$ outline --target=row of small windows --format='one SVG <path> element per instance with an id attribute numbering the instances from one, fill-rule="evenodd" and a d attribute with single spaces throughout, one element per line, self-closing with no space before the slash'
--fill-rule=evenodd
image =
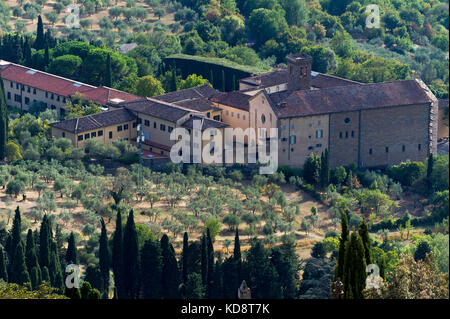
<path id="1" fill-rule="evenodd" d="M 139 118 L 136 120 L 138 121 L 133 123 L 133 128 L 137 127 L 137 124 L 142 124 L 142 120 L 143 119 Z M 152 126 L 151 125 L 149 120 L 144 120 L 144 126 L 148 127 Z M 160 124 L 160 130 L 162 131 L 166 131 L 166 125 L 162 124 Z M 168 125 L 167 130 L 170 134 L 173 130 L 173 127 Z M 157 127 L 157 123 L 155 122 L 153 122 L 153 128 L 156 129 Z"/>
<path id="2" fill-rule="evenodd" d="M 285 126 L 284 124 L 282 127 L 282 130 L 286 130 L 287 128 L 286 124 Z M 317 125 L 321 125 L 321 120 L 318 120 L 317 123 Z M 291 129 L 294 129 L 295 127 L 295 125 L 293 124 L 291 124 Z M 311 127 L 313 126 L 313 123 L 309 123 L 308 126 Z M 322 131 L 322 136 L 323 134 L 323 130 L 319 130 Z"/>
<path id="3" fill-rule="evenodd" d="M 313 147 L 315 146 L 310 146 L 309 145 L 308 150 L 314 150 L 314 148 L 316 147 L 317 148 L 321 148 L 322 146 L 322 144 L 316 144 L 315 147 Z M 294 152 L 294 148 L 291 148 L 291 152 Z M 286 149 L 283 149 L 282 152 L 286 152 Z"/>
<path id="4" fill-rule="evenodd" d="M 316 139 L 320 139 L 323 138 L 324 134 L 324 131 L 322 130 L 316 130 Z M 290 137 L 290 144 L 295 144 L 296 142 L 296 137 L 297 136 L 293 135 L 291 136 Z M 287 138 L 281 138 L 282 143 L 287 141 Z M 309 140 L 310 139 L 313 137 L 309 136 Z"/>
<path id="5" fill-rule="evenodd" d="M 349 131 L 346 131 L 345 134 L 345 138 L 349 138 Z M 339 138 L 342 139 L 343 137 L 343 132 L 339 132 Z M 353 130 L 350 133 L 351 137 L 354 138 L 355 134 Z"/>
<path id="6" fill-rule="evenodd" d="M 239 120 L 241 116 L 241 114 L 240 113 L 236 113 L 236 116 Z M 229 110 L 226 110 L 226 116 L 229 116 L 230 112 Z M 243 121 L 244 120 L 246 120 L 246 116 L 244 113 L 242 116 Z M 231 111 L 231 117 L 234 117 L 234 113 L 235 112 Z M 209 118 L 210 117 L 209 113 L 207 113 L 207 117 Z"/>
<path id="7" fill-rule="evenodd" d="M 86 140 L 92 138 L 99 137 L 103 136 L 103 130 L 99 130 L 98 132 L 94 132 L 83 134 L 78 135 L 77 138 L 78 141 Z M 109 132 L 109 137 L 111 140 L 112 136 L 112 132 Z M 65 137 L 65 133 L 63 133 L 62 136 Z"/>
<path id="8" fill-rule="evenodd" d="M 18 83 L 16 83 L 16 89 L 23 91 L 25 91 L 25 86 Z M 54 100 L 55 99 L 55 95 L 54 93 L 50 93 L 50 99 Z M 61 101 L 61 96 L 57 95 L 56 96 L 56 101 Z M 33 88 L 33 90 L 32 94 L 35 95 L 37 94 L 36 88 Z M 31 87 L 28 86 L 27 89 L 27 93 L 31 93 Z M 62 97 L 62 102 L 65 103 L 66 103 L 66 97 Z M 47 98 L 49 98 L 49 92 L 45 92 L 46 99 Z M 14 82 L 10 82 L 10 87 L 13 88 L 14 86 Z M 8 92 L 9 99 L 10 99 L 10 92 Z"/>
<path id="9" fill-rule="evenodd" d="M 389 153 L 390 152 L 390 148 L 386 146 L 385 149 L 385 153 Z M 421 151 L 422 148 L 421 144 L 418 144 L 417 147 L 418 151 Z M 406 146 L 404 145 L 402 145 L 402 152 L 405 152 L 406 150 Z M 372 155 L 373 155 L 373 150 L 371 147 L 369 150 L 369 154 Z"/>

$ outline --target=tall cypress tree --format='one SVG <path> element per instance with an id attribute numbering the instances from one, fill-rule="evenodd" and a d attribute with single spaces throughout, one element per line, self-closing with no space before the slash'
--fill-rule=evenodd
<path id="1" fill-rule="evenodd" d="M 37 29 L 36 38 L 34 43 L 34 47 L 37 51 L 38 50 L 44 49 L 45 45 L 45 37 L 44 32 L 42 19 L 40 15 L 38 17 Z"/>
<path id="2" fill-rule="evenodd" d="M 104 86 L 111 87 L 112 87 L 112 75 L 111 60 L 111 56 L 108 52 L 106 63 L 106 70 L 105 75 Z"/>
<path id="3" fill-rule="evenodd" d="M 206 237 L 204 233 L 203 232 L 201 239 L 201 272 L 202 282 L 205 287 L 207 286 L 207 279 L 208 265 L 207 250 L 207 246 Z"/>
<path id="4" fill-rule="evenodd" d="M 42 276 L 40 268 L 37 266 L 32 268 L 29 274 L 30 274 L 31 285 L 33 290 L 37 290 L 42 282 Z"/>
<path id="5" fill-rule="evenodd" d="M 18 283 L 16 284 L 23 285 L 24 283 L 31 282 L 30 277 L 26 266 L 25 259 L 24 251 L 22 243 L 23 242 L 19 242 L 19 243 L 16 247 L 14 258 L 11 269 L 12 269 L 11 276 L 11 282 Z"/>
<path id="6" fill-rule="evenodd" d="M 45 43 L 44 46 L 45 46 L 44 51 L 44 70 L 46 70 L 50 62 L 49 48 L 47 43 Z"/>
<path id="7" fill-rule="evenodd" d="M 17 246 L 21 241 L 21 220 L 20 209 L 18 205 L 15 211 L 15 215 L 13 221 L 11 232 L 11 244 L 9 248 L 10 249 L 11 265 L 14 261 Z"/>
<path id="8" fill-rule="evenodd" d="M 208 267 L 207 274 L 207 294 L 208 298 L 212 298 L 213 297 L 214 273 L 214 250 L 209 228 L 207 228 L 206 243 L 207 241 L 207 259 L 208 259 L 207 263 Z"/>
<path id="9" fill-rule="evenodd" d="M 326 150 L 321 154 L 321 158 L 320 177 L 320 182 L 322 187 L 326 187 L 329 183 L 330 175 L 329 154 L 328 149 L 324 149 Z"/>
<path id="10" fill-rule="evenodd" d="M 27 37 L 24 43 L 23 56 L 24 54 L 24 64 L 29 67 L 33 66 L 32 65 L 32 58 L 31 49 L 30 45 L 29 40 Z"/>
<path id="11" fill-rule="evenodd" d="M 63 278 L 62 269 L 59 254 L 56 243 L 52 240 L 50 240 L 50 261 L 48 269 L 50 278 L 50 281 L 53 287 L 58 289 L 60 293 L 64 291 Z"/>
<path id="12" fill-rule="evenodd" d="M 161 239 L 160 244 L 161 244 L 162 264 L 162 272 L 161 276 L 162 280 L 161 291 L 163 299 L 175 299 L 179 297 L 178 289 L 179 283 L 179 274 L 177 262 L 175 256 L 175 252 L 172 245 L 169 242 L 168 236 L 164 234 Z"/>
<path id="13" fill-rule="evenodd" d="M 133 210 L 130 210 L 124 232 L 123 242 L 124 270 L 124 280 L 125 298 L 132 299 L 138 298 L 139 286 L 139 267 L 140 263 L 139 258 L 139 252 L 137 234 L 135 225 L 134 220 L 134 215 Z"/>
<path id="14" fill-rule="evenodd" d="M 102 280 L 103 292 L 107 297 L 109 290 L 109 285 L 110 257 L 106 227 L 103 218 L 101 220 L 101 233 L 99 243 L 99 265 L 102 276 Z"/>
<path id="15" fill-rule="evenodd" d="M 51 234 L 49 226 L 49 221 L 46 214 L 44 216 L 41 224 L 39 236 L 40 234 L 39 257 L 39 263 L 41 267 L 42 272 L 44 272 L 43 267 L 47 267 L 47 271 L 50 261 L 50 248 Z"/>
<path id="16" fill-rule="evenodd" d="M 150 239 L 145 242 L 143 247 L 141 251 L 142 289 L 142 297 L 145 299 L 159 299 L 163 296 L 161 295 L 162 281 L 162 262 L 161 247 L 159 242 L 152 239 Z"/>
<path id="17" fill-rule="evenodd" d="M 339 248 L 337 266 L 336 264 L 335 280 L 340 279 L 341 281 L 343 277 L 344 263 L 345 253 L 346 243 L 348 239 L 349 235 L 348 222 L 347 214 L 345 212 L 341 212 L 341 235 L 339 241 Z"/>
<path id="18" fill-rule="evenodd" d="M 32 269 L 36 267 L 39 268 L 39 264 L 38 259 L 36 252 L 34 237 L 33 233 L 31 229 L 29 229 L 27 235 L 26 247 L 25 252 L 27 268 L 31 278 L 32 273 Z"/>
<path id="19" fill-rule="evenodd" d="M 0 73 L 0 161 L 3 161 L 6 156 L 6 146 L 8 138 L 8 116 L 6 100 L 3 82 L 2 78 Z"/>
<path id="20" fill-rule="evenodd" d="M 67 264 L 77 264 L 77 249 L 73 232 L 71 232 L 71 233 L 68 240 L 68 246 L 66 254 L 66 260 Z"/>
<path id="21" fill-rule="evenodd" d="M 182 260 L 182 281 L 185 285 L 187 281 L 188 271 L 189 250 L 188 234 L 189 233 L 185 232 L 183 237 L 183 241 Z"/>
<path id="22" fill-rule="evenodd" d="M 122 294 L 124 293 L 123 288 L 123 264 L 124 260 L 123 251 L 123 241 L 122 222 L 120 210 L 118 210 L 116 221 L 116 226 L 114 234 L 113 243 L 113 249 L 112 264 L 114 276 L 114 280 L 117 291 L 118 298 L 122 298 Z"/>
<path id="23" fill-rule="evenodd" d="M 0 246 L 0 280 L 5 280 L 3 281 L 8 282 L 8 274 L 6 266 L 6 263 L 5 254 L 1 245 Z"/>
<path id="24" fill-rule="evenodd" d="M 366 265 L 368 265 L 372 263 L 372 253 L 371 244 L 367 223 L 363 220 L 359 227 L 358 233 L 362 240 L 364 249 Z"/>
<path id="25" fill-rule="evenodd" d="M 242 267 L 241 252 L 240 247 L 239 232 L 238 227 L 236 227 L 235 236 L 234 249 L 233 254 L 234 260 L 236 267 L 237 277 L 238 283 L 240 286 L 240 282 L 242 278 Z"/>
<path id="26" fill-rule="evenodd" d="M 345 299 L 362 299 L 363 297 L 362 291 L 364 290 L 366 277 L 366 266 L 364 248 L 361 237 L 356 232 L 352 232 L 351 236 L 346 245 L 345 254 L 343 274 L 344 296 Z"/>

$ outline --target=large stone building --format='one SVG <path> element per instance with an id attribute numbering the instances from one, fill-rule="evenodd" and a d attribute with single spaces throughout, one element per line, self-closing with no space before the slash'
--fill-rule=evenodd
<path id="1" fill-rule="evenodd" d="M 288 68 L 240 80 L 240 90 L 232 92 L 217 92 L 208 83 L 203 86 L 174 92 L 151 98 L 143 98 L 108 88 L 98 88 L 2 61 L 0 67 L 8 103 L 26 110 L 25 106 L 36 95 L 51 108 L 64 109 L 65 101 L 78 92 L 89 99 L 111 109 L 102 113 L 52 124 L 53 136 L 70 138 L 76 146 L 82 147 L 87 139 L 93 138 L 108 144 L 120 138 L 136 143 L 137 127 L 140 123 L 145 137 L 144 150 L 167 157 L 176 141 L 170 140 L 170 132 L 177 127 L 184 127 L 192 134 L 193 120 L 200 119 L 203 131 L 209 128 L 222 131 L 226 127 L 246 129 L 276 128 L 278 133 L 278 164 L 301 168 L 311 151 L 319 155 L 326 149 L 330 151 L 331 167 L 353 164 L 359 167 L 384 167 L 408 160 L 423 161 L 429 154 L 437 152 L 438 101 L 425 84 L 419 79 L 370 84 L 365 84 L 312 71 L 312 59 L 304 55 L 288 55 L 287 60 Z M 247 148 L 249 141 L 246 136 L 244 143 Z M 275 138 L 267 134 L 265 138 Z"/>

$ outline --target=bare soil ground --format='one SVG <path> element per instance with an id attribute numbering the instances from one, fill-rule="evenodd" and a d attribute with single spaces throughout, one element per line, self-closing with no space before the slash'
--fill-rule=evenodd
<path id="1" fill-rule="evenodd" d="M 41 14 L 44 25 L 44 29 L 48 27 L 54 27 L 60 32 L 66 25 L 64 20 L 68 13 L 62 10 L 58 16 L 58 21 L 53 25 L 49 22 L 45 16 L 46 13 L 54 11 L 53 8 L 54 0 L 49 0 L 43 7 Z M 166 13 L 166 15 L 159 20 L 153 13 L 153 9 L 141 0 L 137 0 L 136 6 L 141 6 L 147 9 L 149 14 L 147 18 L 144 22 L 154 23 L 160 21 L 169 26 L 174 23 L 174 13 Z M 89 19 L 92 21 L 92 25 L 88 30 L 95 31 L 101 30 L 98 23 L 101 18 L 109 16 L 108 11 L 115 4 L 108 8 L 100 8 L 96 14 L 81 16 L 80 19 Z M 25 23 L 27 32 L 35 32 L 37 25 L 37 18 L 32 21 L 31 19 L 24 17 L 16 17 L 12 16 L 9 24 L 14 31 L 14 25 L 17 20 L 23 20 Z M 5 3 L 12 9 L 15 7 L 19 6 L 16 0 L 5 0 Z M 126 8 L 126 1 L 117 1 L 117 6 L 124 8 Z M 122 15 L 119 19 L 124 19 Z M 113 31 L 117 31 L 115 28 Z M 168 30 L 169 34 L 170 30 Z"/>
<path id="2" fill-rule="evenodd" d="M 328 206 L 313 199 L 310 195 L 291 186 L 282 186 L 282 190 L 285 194 L 288 202 L 297 201 L 300 205 L 300 213 L 296 218 L 294 222 L 295 233 L 297 241 L 297 252 L 301 258 L 308 258 L 310 250 L 314 243 L 323 239 L 327 230 L 336 229 L 330 223 L 330 219 L 328 215 Z M 38 209 L 37 203 L 38 193 L 34 191 L 25 191 L 26 198 L 25 202 L 20 195 L 18 198 L 12 198 L 5 193 L 5 189 L 0 189 L 0 219 L 8 223 L 8 227 L 11 227 L 14 211 L 17 206 L 19 206 L 23 217 L 30 222 L 30 227 L 34 229 L 40 226 L 40 219 L 36 223 L 31 213 L 34 209 Z M 86 223 L 80 214 L 85 209 L 80 205 L 72 210 L 73 219 L 70 223 L 64 224 L 61 220 L 57 219 L 62 229 L 63 233 L 73 231 L 78 233 L 81 239 L 88 239 L 83 235 L 82 230 Z M 416 216 L 423 214 L 423 209 L 419 203 L 420 198 L 414 195 L 407 194 L 398 203 L 400 207 L 395 213 L 396 217 L 401 217 L 407 209 L 411 215 Z M 216 238 L 214 246 L 216 250 L 221 252 L 226 255 L 232 252 L 232 244 L 227 250 L 223 243 L 227 239 L 234 242 L 234 231 L 228 231 L 228 226 L 222 225 L 222 230 Z M 141 211 L 145 211 L 150 209 L 150 203 L 145 201 L 141 202 L 132 201 L 131 205 L 135 211 L 135 219 L 136 223 L 144 224 L 150 222 L 150 216 L 140 214 Z M 299 230 L 303 218 L 310 215 L 313 205 L 318 209 L 319 223 L 307 234 L 303 231 Z M 161 223 L 165 216 L 169 216 L 170 206 L 166 200 L 161 200 L 154 205 L 154 208 L 158 208 L 161 212 L 157 219 L 156 223 Z M 239 227 L 241 235 L 241 246 L 243 250 L 249 249 L 249 236 L 243 235 L 243 231 L 247 226 L 242 222 Z M 168 234 L 177 251 L 181 248 L 182 238 L 182 233 L 174 239 L 173 234 Z M 193 214 L 186 209 L 186 198 L 177 204 L 177 210 L 181 210 L 187 214 Z M 198 227 L 196 231 L 189 233 L 190 240 L 198 239 L 201 235 L 202 227 Z M 56 202 L 57 206 L 57 210 L 51 214 L 58 215 L 61 211 L 61 205 L 65 199 L 61 198 L 57 195 Z M 110 223 L 107 223 L 107 229 L 110 234 L 114 231 L 115 223 L 115 218 L 112 218 Z M 258 237 L 263 239 L 263 235 L 258 230 Z M 281 237 L 284 233 L 276 233 L 275 236 Z M 394 232 L 390 235 L 399 237 L 399 234 Z M 261 201 L 266 201 L 269 199 L 262 196 Z M 47 189 L 51 189 L 54 187 L 50 184 Z M 264 225 L 262 222 L 259 230 Z"/>

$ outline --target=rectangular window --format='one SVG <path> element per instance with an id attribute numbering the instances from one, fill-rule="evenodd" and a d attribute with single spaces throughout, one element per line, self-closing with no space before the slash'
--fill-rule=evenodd
<path id="1" fill-rule="evenodd" d="M 101 137 L 99 136 L 103 136 L 103 131 L 101 130 L 98 131 L 98 136 Z"/>
<path id="2" fill-rule="evenodd" d="M 369 154 L 372 155 L 373 153 L 372 147 L 370 150 L 369 148 Z"/>
<path id="3" fill-rule="evenodd" d="M 351 137 L 354 138 L 354 131 L 352 129 L 351 133 Z"/>
<path id="4" fill-rule="evenodd" d="M 83 135 L 78 135 L 77 139 L 78 141 L 82 141 L 83 139 Z"/>
<path id="5" fill-rule="evenodd" d="M 113 135 L 111 130 L 109 133 L 109 139 L 112 139 Z"/>
<path id="6" fill-rule="evenodd" d="M 420 152 L 421 148 L 421 144 L 418 144 L 418 149 Z"/>
<path id="7" fill-rule="evenodd" d="M 291 148 L 291 152 L 294 152 L 294 148 Z"/>
<path id="8" fill-rule="evenodd" d="M 323 130 L 316 130 L 316 138 L 319 138 L 317 139 L 322 138 L 323 138 Z"/>
<path id="9" fill-rule="evenodd" d="M 308 147 L 308 150 L 313 150 L 314 148 L 315 147 L 312 146 Z"/>
<path id="10" fill-rule="evenodd" d="M 25 103 L 27 106 L 30 102 L 30 99 L 27 97 L 25 97 Z"/>
<path id="11" fill-rule="evenodd" d="M 404 144 L 402 147 L 402 152 L 406 152 L 405 151 L 406 148 Z"/>
<path id="12" fill-rule="evenodd" d="M 240 115 L 241 114 L 237 113 L 237 118 L 240 119 Z"/>
<path id="13" fill-rule="evenodd" d="M 97 136 L 97 133 L 96 132 L 92 132 L 91 135 L 92 138 Z"/>
<path id="14" fill-rule="evenodd" d="M 133 122 L 133 128 L 136 128 L 137 126 L 137 122 L 135 122 L 137 121 Z"/>
<path id="15" fill-rule="evenodd" d="M 317 124 L 320 125 L 321 125 L 321 120 L 318 120 Z"/>
<path id="16" fill-rule="evenodd" d="M 65 137 L 65 132 L 62 132 L 62 137 Z"/>
<path id="17" fill-rule="evenodd" d="M 290 136 L 290 144 L 296 144 L 296 137 L 297 136 L 294 135 Z"/>
<path id="18" fill-rule="evenodd" d="M 33 94 L 36 95 L 36 89 L 34 87 L 33 91 Z M 65 101 L 64 100 L 64 102 L 65 102 Z"/>
<path id="19" fill-rule="evenodd" d="M 173 130 L 173 127 L 169 126 L 168 127 L 168 131 L 170 134 Z"/>
<path id="20" fill-rule="evenodd" d="M 228 116 L 229 115 L 229 111 L 227 109 L 226 111 L 226 115 Z"/>
<path id="21" fill-rule="evenodd" d="M 150 121 L 148 120 L 144 120 L 144 125 L 148 127 L 150 126 Z"/>
<path id="22" fill-rule="evenodd" d="M 19 83 L 16 83 L 16 88 L 18 91 L 19 87 Z"/>
<path id="23" fill-rule="evenodd" d="M 128 124 L 124 124 L 124 130 L 128 130 L 129 126 Z"/>
<path id="24" fill-rule="evenodd" d="M 28 85 L 27 89 L 27 93 L 30 93 L 31 89 Z"/>
<path id="25" fill-rule="evenodd" d="M 11 93 L 9 92 L 7 92 L 7 99 L 10 100 L 11 98 Z"/>
<path id="26" fill-rule="evenodd" d="M 61 96 L 57 95 L 57 101 L 60 101 L 60 97 Z"/>
<path id="27" fill-rule="evenodd" d="M 122 131 L 123 127 L 122 129 L 122 126 L 117 126 L 117 130 L 118 132 Z"/>
<path id="28" fill-rule="evenodd" d="M 54 98 L 54 94 L 52 92 L 51 97 L 52 101 Z"/>
<path id="29" fill-rule="evenodd" d="M 67 98 L 63 97 L 63 103 L 66 103 L 66 99 Z"/>
<path id="30" fill-rule="evenodd" d="M 15 102 L 21 102 L 21 95 L 15 94 L 14 98 Z"/>
<path id="31" fill-rule="evenodd" d="M 48 98 L 48 92 L 45 92 L 45 97 Z"/>
<path id="32" fill-rule="evenodd" d="M 246 120 L 246 115 L 244 113 L 243 118 L 243 120 Z"/>
<path id="33" fill-rule="evenodd" d="M 339 138 L 342 139 L 342 132 L 339 133 Z"/>
<path id="34" fill-rule="evenodd" d="M 160 124 L 160 129 L 161 131 L 165 131 L 166 129 L 166 128 L 164 124 Z"/>
<path id="35" fill-rule="evenodd" d="M 385 150 L 386 153 L 389 153 L 389 147 L 386 147 Z"/>
<path id="36" fill-rule="evenodd" d="M 287 140 L 287 138 L 283 137 L 285 138 L 281 138 L 282 143 L 283 142 L 286 142 Z"/>
<path id="37" fill-rule="evenodd" d="M 155 130 L 157 125 L 155 121 L 154 123 L 154 128 Z"/>
<path id="38" fill-rule="evenodd" d="M 345 133 L 345 138 L 348 138 L 349 135 L 347 130 Z"/>
<path id="39" fill-rule="evenodd" d="M 210 118 L 211 115 L 210 112 L 207 112 L 206 116 L 207 114 L 207 118 Z"/>
<path id="40" fill-rule="evenodd" d="M 234 112 L 231 112 L 231 117 L 234 117 Z"/>
<path id="41" fill-rule="evenodd" d="M 13 82 L 10 82 L 10 87 L 13 88 Z"/>
<path id="42" fill-rule="evenodd" d="M 88 133 L 84 135 L 85 140 L 90 138 L 90 134 Z"/>

